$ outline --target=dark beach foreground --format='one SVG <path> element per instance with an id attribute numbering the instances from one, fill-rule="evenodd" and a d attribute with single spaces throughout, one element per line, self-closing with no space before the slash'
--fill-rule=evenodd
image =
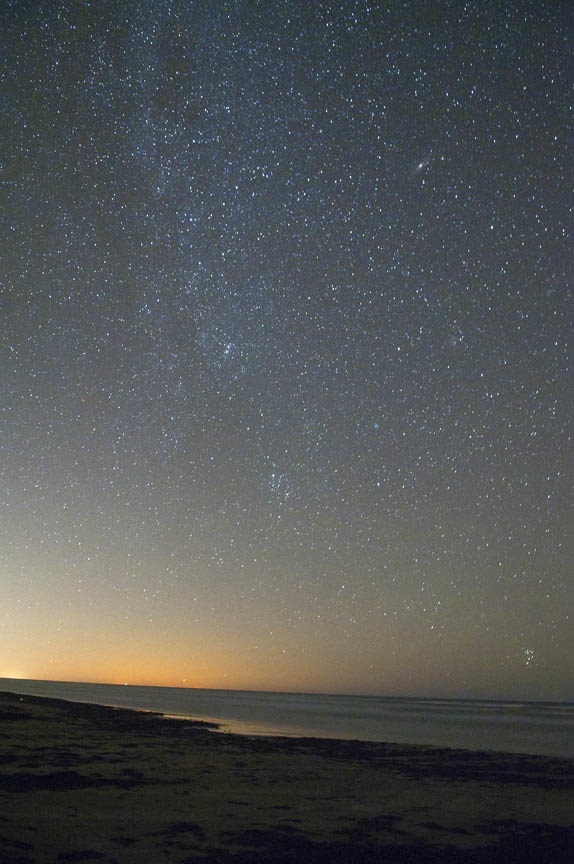
<path id="1" fill-rule="evenodd" d="M 492 861 L 508 864 L 559 864 L 574 861 L 574 760 L 318 739 L 252 738 L 214 733 L 204 724 L 165 718 L 159 715 L 0 692 L 0 864 L 22 864 L 64 862 L 215 864 L 247 864 L 301 862 L 308 864 L 406 864 L 485 864 Z"/>

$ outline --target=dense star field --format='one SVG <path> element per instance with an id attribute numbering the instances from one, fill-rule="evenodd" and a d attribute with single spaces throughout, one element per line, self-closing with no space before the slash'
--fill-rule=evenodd
<path id="1" fill-rule="evenodd" d="M 571 8 L 563 2 L 432 2 L 177 0 L 4 0 L 0 14 L 1 78 L 0 469 L 2 474 L 0 534 L 0 675 L 191 686 L 530 698 L 572 698 L 574 597 L 571 490 L 573 382 L 567 359 L 572 330 L 571 257 Z"/>

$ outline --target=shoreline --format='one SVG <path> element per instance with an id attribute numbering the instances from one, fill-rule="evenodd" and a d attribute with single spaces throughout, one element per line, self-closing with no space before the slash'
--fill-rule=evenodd
<path id="1" fill-rule="evenodd" d="M 167 716 L 160 713 L 0 691 L 0 860 L 5 864 L 50 864 L 61 861 L 98 861 L 113 864 L 134 864 L 147 858 L 180 864 L 262 864 L 266 862 L 370 862 L 380 861 L 460 864 L 568 862 L 574 859 L 574 759 L 323 738 L 240 735 L 219 730 L 205 721 Z"/>
<path id="2" fill-rule="evenodd" d="M 574 702 L 510 702 L 486 700 L 366 697 L 338 695 L 227 691 L 127 685 L 0 679 L 0 690 L 94 704 L 158 712 L 168 716 L 206 720 L 217 723 L 221 729 L 235 734 L 289 737 L 310 737 L 397 743 L 449 748 L 543 755 L 574 759 Z"/>

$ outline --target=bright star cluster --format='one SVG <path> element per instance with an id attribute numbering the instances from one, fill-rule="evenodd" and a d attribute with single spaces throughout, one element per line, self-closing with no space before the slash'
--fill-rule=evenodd
<path id="1" fill-rule="evenodd" d="M 505 4 L 288 0 L 280 3 L 226 0 L 58 0 L 32 3 L 6 0 L 0 13 L 2 56 L 0 377 L 0 645 L 6 676 L 16 667 L 24 677 L 218 687 L 459 696 L 571 698 L 574 599 L 572 522 L 571 225 L 569 26 L 557 3 L 528 2 Z"/>

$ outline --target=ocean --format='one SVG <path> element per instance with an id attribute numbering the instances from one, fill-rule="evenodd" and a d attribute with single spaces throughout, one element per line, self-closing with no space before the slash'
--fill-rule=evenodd
<path id="1" fill-rule="evenodd" d="M 213 721 L 221 725 L 219 731 L 251 735 L 306 736 L 441 746 L 474 750 L 489 750 L 574 758 L 574 702 L 532 702 L 440 699 L 261 692 L 41 681 L 0 678 L 0 690 L 106 705 L 156 711 L 167 715 Z"/>

